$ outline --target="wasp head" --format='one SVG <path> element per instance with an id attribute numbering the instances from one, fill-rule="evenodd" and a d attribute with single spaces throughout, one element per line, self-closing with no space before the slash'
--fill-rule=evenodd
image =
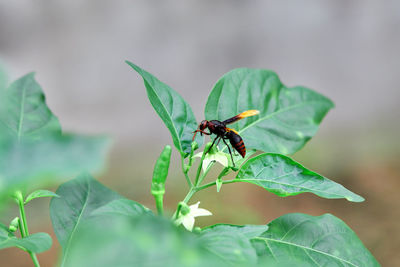
<path id="1" fill-rule="evenodd" d="M 198 129 L 192 133 L 194 133 L 194 135 L 192 141 L 196 140 L 195 139 L 195 135 L 196 137 L 197 132 L 200 132 L 201 135 L 203 135 L 204 128 L 205 129 L 208 127 L 209 123 L 207 120 L 203 120 L 199 125 Z"/>
<path id="2" fill-rule="evenodd" d="M 199 125 L 199 130 L 202 131 L 206 128 L 208 127 L 209 122 L 207 120 L 203 120 Z"/>

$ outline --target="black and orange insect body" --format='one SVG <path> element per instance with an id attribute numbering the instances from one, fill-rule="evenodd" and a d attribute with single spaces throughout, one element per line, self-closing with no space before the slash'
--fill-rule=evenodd
<path id="1" fill-rule="evenodd" d="M 232 131 L 228 131 L 226 134 L 226 137 L 227 135 L 229 141 L 233 148 L 235 148 L 244 159 L 246 153 L 246 149 L 244 143 L 242 139 L 239 135 Z"/>
<path id="2" fill-rule="evenodd" d="M 198 129 L 194 132 L 193 141 L 197 133 L 208 135 L 215 134 L 216 138 L 214 139 L 211 148 L 218 140 L 217 146 L 221 139 L 228 148 L 232 161 L 233 165 L 235 167 L 231 150 L 229 146 L 225 140 L 229 140 L 232 147 L 244 158 L 246 153 L 246 149 L 243 141 L 239 134 L 233 129 L 226 127 L 227 124 L 233 123 L 241 119 L 259 114 L 259 110 L 248 110 L 237 115 L 224 121 L 214 120 L 206 121 L 208 120 L 203 120 L 199 125 Z M 209 132 L 203 131 L 208 128 Z"/>

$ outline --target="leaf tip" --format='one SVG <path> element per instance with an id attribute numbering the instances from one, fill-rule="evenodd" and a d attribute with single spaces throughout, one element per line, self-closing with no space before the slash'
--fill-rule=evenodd
<path id="1" fill-rule="evenodd" d="M 327 98 L 327 99 L 329 103 L 329 109 L 331 109 L 335 108 L 335 104 L 331 99 Z"/>
<path id="2" fill-rule="evenodd" d="M 141 69 L 136 65 L 128 60 L 125 60 L 126 65 L 127 64 L 135 70 L 137 71 Z"/>
<path id="3" fill-rule="evenodd" d="M 354 202 L 364 202 L 365 200 L 363 197 L 358 195 L 354 194 L 354 196 L 349 197 L 345 198 L 349 201 Z"/>
<path id="4" fill-rule="evenodd" d="M 23 76 L 23 78 L 26 77 L 26 78 L 35 79 L 36 72 L 32 72 L 34 71 L 30 72 Z"/>

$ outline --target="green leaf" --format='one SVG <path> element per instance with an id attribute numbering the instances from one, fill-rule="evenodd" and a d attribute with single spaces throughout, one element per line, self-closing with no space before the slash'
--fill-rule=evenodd
<path id="1" fill-rule="evenodd" d="M 237 155 L 233 154 L 233 158 L 235 163 L 235 167 L 233 167 L 232 161 L 229 155 L 225 156 L 229 159 L 229 166 L 224 168 L 223 169 L 218 176 L 218 177 L 216 180 L 216 188 L 217 192 L 220 192 L 223 182 L 222 177 L 226 176 L 228 174 L 233 170 L 233 171 L 237 171 L 238 169 L 237 167 L 242 165 L 244 163 L 243 162 L 247 161 L 250 157 L 256 153 L 256 150 L 250 149 L 252 150 L 248 150 L 244 158 L 243 158 L 239 155 Z"/>
<path id="2" fill-rule="evenodd" d="M 300 86 L 289 88 L 283 85 L 275 73 L 269 70 L 241 68 L 232 70 L 219 79 L 208 98 L 205 109 L 205 116 L 207 120 L 225 120 L 247 110 L 256 109 L 260 111 L 259 115 L 241 120 L 229 127 L 236 129 L 242 137 L 247 147 L 269 152 L 275 152 L 285 154 L 291 154 L 301 149 L 304 145 L 316 132 L 320 123 L 326 114 L 334 105 L 329 99 L 309 89 Z"/>
<path id="3" fill-rule="evenodd" d="M 63 258 L 67 257 L 70 243 L 81 223 L 85 221 L 91 214 L 95 210 L 106 205 L 114 200 L 122 198 L 119 194 L 107 188 L 95 180 L 88 174 L 82 174 L 77 178 L 63 184 L 57 189 L 56 194 L 60 196 L 59 198 L 53 198 L 50 203 L 50 215 L 55 233 L 59 242 L 63 248 L 64 253 Z"/>
<path id="4" fill-rule="evenodd" d="M 63 249 L 63 257 L 61 262 L 61 266 L 65 266 L 66 262 L 70 256 L 70 252 L 73 247 L 74 239 L 79 238 L 78 230 L 86 224 L 89 224 L 89 228 L 94 226 L 96 223 L 100 224 L 107 223 L 111 219 L 121 217 L 133 217 L 140 214 L 151 214 L 148 210 L 138 203 L 130 200 L 124 199 L 120 195 L 101 184 L 95 180 L 88 174 L 83 174 L 77 178 L 61 185 L 56 192 L 61 197 L 52 199 L 50 205 L 50 215 L 56 236 Z"/>
<path id="5" fill-rule="evenodd" d="M 238 154 L 233 154 L 233 155 L 235 162 L 236 165 L 239 166 L 249 159 L 251 157 L 257 152 L 255 149 L 248 149 L 244 158 L 242 157 Z"/>
<path id="6" fill-rule="evenodd" d="M 268 230 L 268 225 L 243 225 L 223 224 L 217 224 L 203 228 L 202 233 L 202 234 L 207 233 L 209 232 L 207 231 L 222 232 L 231 232 L 231 234 L 239 234 L 243 235 L 246 239 L 251 239 L 259 236 L 263 233 Z"/>
<path id="7" fill-rule="evenodd" d="M 18 238 L 14 236 L 14 234 L 9 231 L 5 225 L 0 224 L 0 249 L 12 247 L 17 247 L 25 249 L 35 253 L 39 253 L 43 252 L 47 250 L 51 247 L 52 243 L 52 239 L 48 234 L 44 233 L 38 233 L 32 234 L 27 237 L 23 238 Z"/>
<path id="8" fill-rule="evenodd" d="M 104 218 L 96 218 L 99 220 L 88 222 L 79 229 L 75 238 L 72 243 L 69 255 L 63 266 L 83 267 L 92 266 L 100 267 L 119 266 L 139 266 L 143 267 L 152 266 L 230 266 L 226 262 L 220 260 L 206 250 L 199 241 L 194 234 L 175 227 L 170 221 L 158 216 L 138 216 L 134 217 L 118 216 L 111 217 L 107 216 Z"/>
<path id="9" fill-rule="evenodd" d="M 298 263 L 294 266 L 341 266 L 356 267 L 379 266 L 379 264 L 369 251 L 365 247 L 353 231 L 342 221 L 332 215 L 328 214 L 316 217 L 304 214 L 295 213 L 293 214 L 287 214 L 271 222 L 267 231 L 252 240 L 254 246 L 257 250 L 258 255 L 261 262 L 267 262 L 274 266 L 281 265 L 290 261 Z"/>
<path id="10" fill-rule="evenodd" d="M 248 149 L 244 158 L 240 155 L 235 153 L 233 153 L 233 158 L 235 163 L 235 167 L 232 167 L 233 165 L 231 161 L 232 161 L 230 156 L 227 156 L 229 160 L 229 164 L 233 170 L 237 171 L 241 165 L 256 153 L 257 151 L 253 149 L 250 149 L 249 151 Z M 226 175 L 225 173 L 224 177 Z"/>
<path id="11" fill-rule="evenodd" d="M 3 65 L 0 60 L 0 92 L 4 90 L 6 88 L 8 81 L 8 76 L 6 71 Z"/>
<path id="12" fill-rule="evenodd" d="M 262 225 L 260 226 L 254 225 L 237 226 L 233 225 L 219 224 L 203 229 L 200 234 L 199 239 L 202 245 L 206 247 L 208 251 L 215 255 L 229 265 L 237 266 L 254 265 L 257 263 L 257 254 L 249 239 L 259 236 L 268 229 L 268 226 Z"/>
<path id="13" fill-rule="evenodd" d="M 38 139 L 50 133 L 61 133 L 61 127 L 57 119 L 46 105 L 45 97 L 41 88 L 34 78 L 34 73 L 30 73 L 15 81 L 7 88 L 0 91 L 0 123 L 8 129 L 8 134 L 14 136 L 19 140 L 23 138 L 29 138 Z M 0 132 L 0 136 L 5 134 Z"/>
<path id="14" fill-rule="evenodd" d="M 72 135 L 68 136 L 54 135 L 41 140 L 24 140 L 18 141 L 14 138 L 8 139 L 0 139 L 0 195 L 5 194 L 15 189 L 27 186 L 32 189 L 52 184 L 62 178 L 73 176 L 83 171 L 98 171 L 102 169 L 106 154 L 109 147 L 109 139 L 101 137 L 91 137 Z"/>
<path id="15" fill-rule="evenodd" d="M 362 197 L 348 190 L 343 186 L 307 169 L 290 158 L 283 155 L 271 153 L 264 153 L 250 159 L 242 166 L 235 179 L 237 181 L 252 183 L 262 187 L 267 190 L 279 196 L 284 197 L 307 192 L 313 193 L 321 197 L 333 199 L 341 198 L 345 198 L 350 201 L 357 202 L 365 201 Z"/>
<path id="16" fill-rule="evenodd" d="M 139 203 L 136 202 L 128 199 L 116 199 L 94 210 L 91 214 L 91 216 L 115 215 L 132 216 L 140 215 L 148 213 L 151 214 L 151 211 Z"/>
<path id="17" fill-rule="evenodd" d="M 32 200 L 37 198 L 48 197 L 60 197 L 57 194 L 51 191 L 47 190 L 37 190 L 33 192 L 26 197 L 24 204 L 26 204 Z"/>
<path id="18" fill-rule="evenodd" d="M 185 157 L 189 155 L 191 148 L 191 144 L 193 136 L 193 131 L 195 131 L 197 127 L 197 123 L 195 117 L 191 108 L 179 94 L 167 85 L 160 81 L 152 75 L 129 61 L 125 62 L 134 69 L 138 74 L 142 76 L 147 91 L 148 97 L 153 107 L 170 131 L 175 147 L 180 151 L 181 155 Z M 195 138 L 198 143 L 200 147 L 204 140 L 199 135 Z"/>

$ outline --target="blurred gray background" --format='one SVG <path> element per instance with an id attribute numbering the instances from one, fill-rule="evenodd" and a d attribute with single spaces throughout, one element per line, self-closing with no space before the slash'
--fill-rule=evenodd
<path id="1" fill-rule="evenodd" d="M 48 105 L 59 118 L 64 130 L 88 134 L 106 134 L 113 137 L 115 144 L 110 157 L 108 170 L 100 179 L 114 189 L 149 206 L 153 205 L 148 189 L 153 163 L 163 145 L 172 143 L 168 132 L 148 102 L 143 83 L 139 76 L 125 64 L 123 60 L 129 60 L 147 70 L 179 92 L 191 105 L 198 120 L 203 120 L 203 109 L 212 86 L 221 75 L 236 67 L 264 68 L 276 71 L 285 85 L 305 85 L 331 98 L 336 105 L 323 122 L 317 136 L 295 157 L 309 167 L 343 184 L 367 198 L 363 204 L 354 204 L 343 201 L 329 201 L 308 195 L 282 199 L 249 186 L 243 192 L 235 185 L 218 196 L 210 190 L 208 203 L 221 211 L 219 222 L 240 223 L 264 223 L 288 212 L 303 212 L 315 215 L 330 212 L 346 221 L 356 232 L 381 263 L 394 266 L 400 262 L 393 247 L 400 247 L 400 231 L 398 227 L 400 198 L 396 190 L 400 185 L 399 101 L 400 97 L 400 1 L 316 1 L 237 1 L 43 1 L 0 1 L 0 59 L 8 69 L 12 81 L 30 71 L 36 71 L 36 77 L 46 93 Z M 167 206 L 172 210 L 187 191 L 178 170 L 172 170 L 173 177 L 169 178 L 171 194 L 167 200 Z M 230 203 L 247 212 L 248 216 L 241 217 L 222 207 Z M 53 250 L 42 255 L 52 264 L 57 253 Z M 25 264 L 15 255 L 16 266 Z M 204 223 L 215 223 L 215 219 L 204 219 Z M 245 199 L 233 201 L 234 195 Z M 49 204 L 43 201 L 38 207 Z"/>

